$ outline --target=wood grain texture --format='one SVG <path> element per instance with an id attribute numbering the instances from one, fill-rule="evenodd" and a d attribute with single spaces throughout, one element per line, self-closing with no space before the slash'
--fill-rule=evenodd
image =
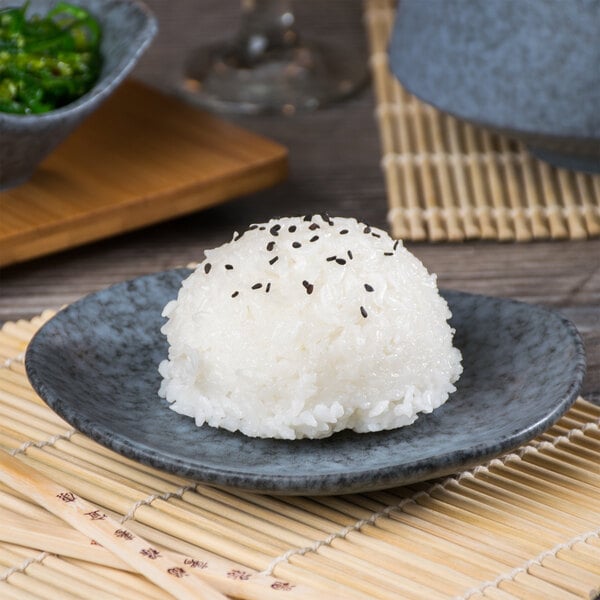
<path id="1" fill-rule="evenodd" d="M 287 173 L 286 152 L 284 147 L 233 125 L 204 111 L 200 111 L 138 83 L 127 82 L 40 166 L 31 181 L 0 194 L 0 265 L 7 265 L 120 233 L 195 211 L 246 193 L 267 187 L 284 179 Z"/>
<path id="2" fill-rule="evenodd" d="M 379 165 L 381 154 L 372 90 L 368 89 L 352 100 L 311 114 L 282 117 L 250 117 L 233 119 L 240 125 L 275 140 L 290 148 L 290 179 L 277 187 L 183 218 L 3 270 L 1 275 L 0 321 L 32 316 L 49 307 L 55 308 L 118 281 L 202 259 L 203 250 L 227 241 L 234 230 L 276 216 L 326 211 L 333 215 L 354 216 L 386 229 L 387 204 L 384 177 Z M 600 240 L 521 243 L 471 242 L 457 243 L 412 243 L 407 246 L 438 276 L 441 286 L 496 296 L 509 297 L 556 308 L 573 321 L 583 335 L 588 359 L 588 372 L 582 395 L 600 402 Z M 238 18 L 238 0 L 181 0 L 175 10 L 157 0 L 147 2 L 159 17 L 160 31 L 156 41 L 140 63 L 135 76 L 166 91 L 176 87 L 185 57 L 199 43 L 209 43 L 232 33 Z M 304 0 L 296 3 L 298 25 L 307 37 L 324 36 L 364 51 L 366 61 L 366 41 L 360 2 Z"/>

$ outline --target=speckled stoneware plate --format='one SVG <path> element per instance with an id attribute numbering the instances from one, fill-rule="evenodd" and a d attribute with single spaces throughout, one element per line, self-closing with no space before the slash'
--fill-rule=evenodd
<path id="1" fill-rule="evenodd" d="M 117 285 L 84 298 L 59 313 L 36 334 L 27 350 L 26 367 L 31 383 L 48 405 L 76 428 L 111 449 L 148 465 L 210 484 L 259 492 L 289 494 L 323 494 L 357 492 L 406 484 L 462 470 L 510 450 L 531 439 L 559 419 L 577 397 L 586 367 L 581 341 L 575 327 L 557 313 L 523 303 L 456 292 L 444 292 L 453 313 L 452 325 L 456 328 L 455 342 L 463 354 L 464 372 L 448 402 L 431 414 L 420 416 L 413 426 L 373 434 L 339 433 L 327 439 L 292 441 L 258 439 L 205 426 L 198 429 L 191 418 L 177 414 L 156 394 L 161 380 L 156 367 L 167 354 L 167 342 L 160 332 L 162 307 L 177 294 L 181 282 L 191 271 L 182 269 L 147 276 Z"/>

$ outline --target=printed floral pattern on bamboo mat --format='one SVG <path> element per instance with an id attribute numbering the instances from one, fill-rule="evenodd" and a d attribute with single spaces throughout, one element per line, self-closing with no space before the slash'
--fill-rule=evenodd
<path id="1" fill-rule="evenodd" d="M 379 125 L 383 157 L 381 162 L 386 180 L 389 210 L 388 217 L 394 236 L 405 240 L 454 241 L 473 239 L 529 241 L 543 239 L 583 239 L 600 235 L 600 175 L 583 174 L 555 168 L 532 157 L 522 145 L 447 115 L 427 105 L 405 91 L 388 69 L 387 46 L 394 20 L 396 2 L 392 0 L 366 0 L 365 17 L 371 49 L 371 65 L 377 101 L 376 117 Z"/>
<path id="2" fill-rule="evenodd" d="M 136 534 L 148 540 L 156 551 L 166 550 L 228 563 L 233 577 L 262 573 L 290 586 L 304 584 L 316 590 L 324 599 L 334 592 L 350 599 L 464 599 L 593 598 L 600 588 L 600 407 L 580 399 L 553 428 L 517 451 L 460 474 L 445 479 L 372 493 L 333 497 L 276 497 L 220 490 L 149 468 L 111 452 L 80 434 L 49 410 L 28 385 L 23 363 L 24 350 L 34 331 L 53 314 L 49 311 L 30 322 L 6 323 L 0 332 L 0 448 L 101 508 L 103 513 L 122 522 L 122 535 Z M 172 597 L 130 569 L 117 558 L 34 503 L 0 485 L 0 598 L 115 598 L 158 599 Z"/>

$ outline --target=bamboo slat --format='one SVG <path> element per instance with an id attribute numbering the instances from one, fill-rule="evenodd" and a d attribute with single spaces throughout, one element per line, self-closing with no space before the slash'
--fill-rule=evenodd
<path id="1" fill-rule="evenodd" d="M 432 108 L 408 93 L 391 74 L 388 65 L 387 50 L 398 0 L 365 0 L 365 19 L 371 50 L 371 66 L 377 103 L 376 116 L 380 132 L 383 169 L 386 181 L 389 209 L 388 218 L 394 236 L 405 240 L 454 241 L 473 239 L 529 241 L 543 239 L 584 239 L 600 235 L 600 176 L 571 172 L 553 167 L 532 157 L 522 145 L 473 126 Z"/>
<path id="2" fill-rule="evenodd" d="M 274 497 L 213 488 L 139 464 L 102 447 L 76 431 L 50 411 L 30 388 L 23 367 L 23 350 L 35 330 L 52 314 L 31 321 L 6 324 L 0 332 L 0 342 L 9 351 L 0 370 L 0 449 L 10 453 L 20 465 L 27 466 L 85 500 L 160 551 L 180 556 L 206 556 L 211 563 L 287 585 L 306 586 L 323 598 L 336 596 L 352 599 L 491 598 L 501 600 L 549 598 L 593 598 L 600 588 L 600 407 L 580 399 L 556 425 L 519 450 L 453 477 L 378 492 L 332 497 Z M 0 529 L 0 596 L 8 598 L 131 598 L 162 600 L 173 595 L 137 573 L 137 567 L 99 546 L 23 494 L 0 483 L 0 521 L 8 525 Z M 436 221 L 431 215 L 420 223 L 429 230 Z M 407 220 L 405 226 L 415 228 L 418 222 Z M 424 127 L 419 134 L 424 140 L 428 134 Z M 466 177 L 460 185 L 470 186 Z"/>

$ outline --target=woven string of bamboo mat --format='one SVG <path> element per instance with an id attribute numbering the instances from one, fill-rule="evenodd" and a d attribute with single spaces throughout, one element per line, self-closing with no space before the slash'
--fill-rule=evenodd
<path id="1" fill-rule="evenodd" d="M 89 501 L 159 548 L 193 556 L 199 553 L 228 560 L 238 570 L 265 572 L 319 590 L 325 600 L 333 589 L 344 598 L 353 599 L 551 599 L 593 598 L 600 590 L 600 408 L 581 399 L 554 427 L 521 449 L 456 476 L 385 491 L 334 497 L 276 497 L 220 490 L 151 469 L 108 450 L 75 431 L 45 406 L 29 385 L 22 358 L 31 335 L 53 314 L 50 310 L 34 320 L 5 324 L 0 332 L 0 448 Z M 58 598 L 162 599 L 171 596 L 126 567 L 107 552 L 42 508 L 0 484 L 0 597 L 9 599 Z"/>
<path id="2" fill-rule="evenodd" d="M 382 168 L 385 174 L 389 208 L 388 219 L 394 236 L 405 240 L 456 241 L 471 239 L 531 241 L 541 239 L 583 239 L 600 234 L 600 175 L 589 175 L 555 168 L 531 156 L 522 145 L 451 117 L 421 102 L 404 90 L 389 71 L 387 47 L 394 19 L 396 0 L 365 0 L 365 18 L 371 50 L 371 65 L 377 101 L 376 117 L 379 125 L 382 148 Z"/>

